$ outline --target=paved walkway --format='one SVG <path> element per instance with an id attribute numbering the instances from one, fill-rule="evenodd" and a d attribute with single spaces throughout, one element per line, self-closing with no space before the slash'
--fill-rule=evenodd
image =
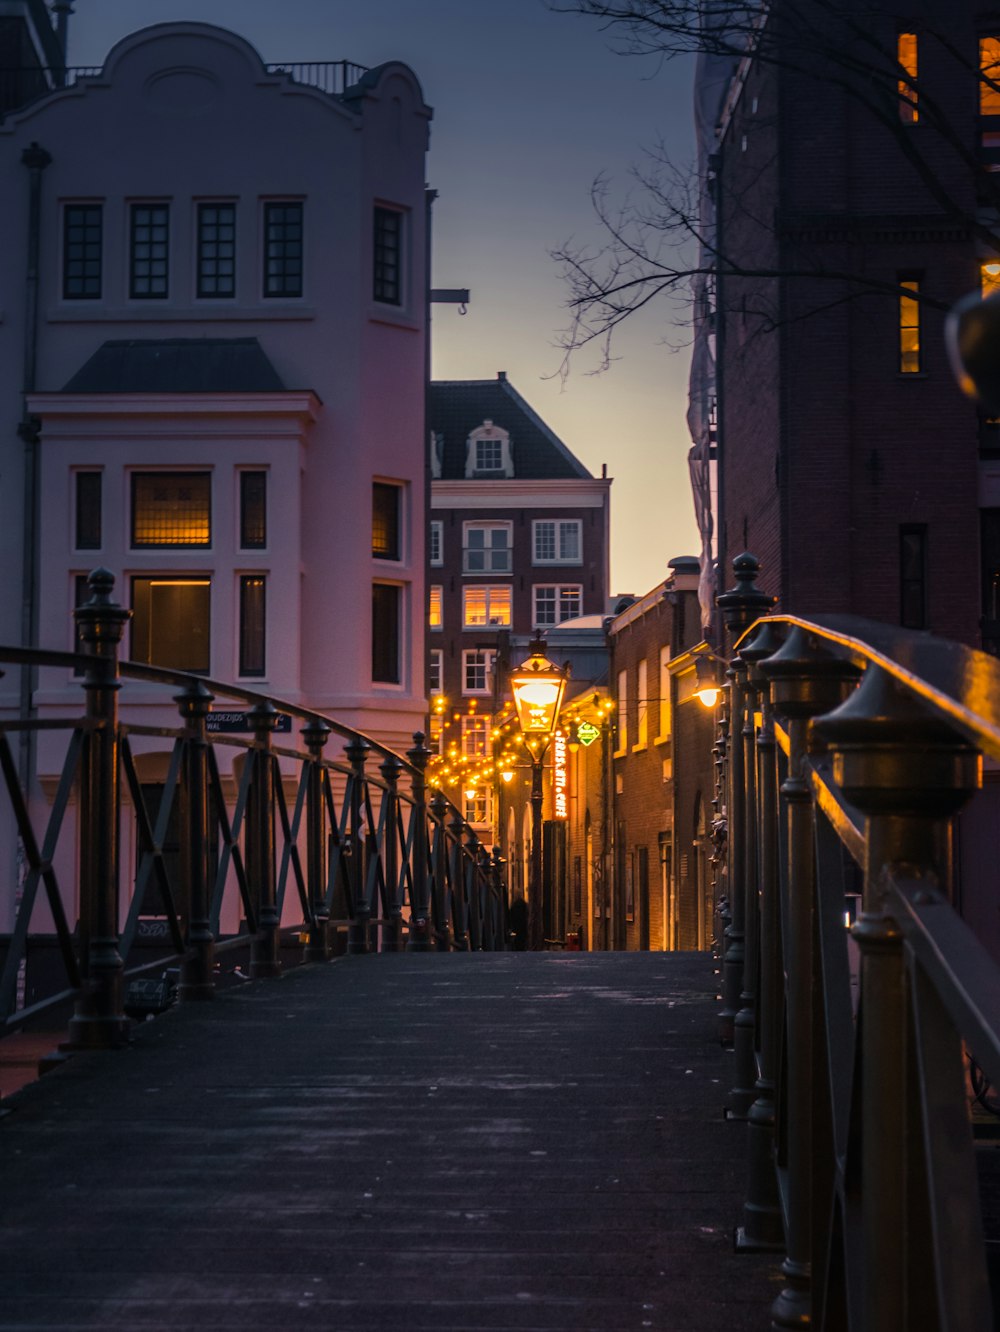
<path id="1" fill-rule="evenodd" d="M 743 1129 L 720 1115 L 732 1064 L 717 1044 L 712 965 L 701 955 L 555 954 L 353 956 L 225 993 L 212 1004 L 180 1007 L 141 1028 L 125 1052 L 80 1056 L 8 1099 L 0 1125 L 0 1329 L 328 1329 L 584 1331 L 763 1332 L 776 1288 L 773 1258 L 733 1254 L 731 1238 L 744 1184 Z"/>

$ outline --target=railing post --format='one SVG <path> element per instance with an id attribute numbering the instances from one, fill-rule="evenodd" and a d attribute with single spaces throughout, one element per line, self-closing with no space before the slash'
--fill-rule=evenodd
<path id="1" fill-rule="evenodd" d="M 251 942 L 250 973 L 252 978 L 278 977 L 281 973 L 280 948 L 280 922 L 277 909 L 276 890 L 274 822 L 274 757 L 271 751 L 273 733 L 280 715 L 269 701 L 256 704 L 249 714 L 255 737 L 255 744 L 250 760 L 254 765 L 250 791 L 247 848 L 247 874 L 257 902 L 257 931 Z"/>
<path id="2" fill-rule="evenodd" d="M 424 733 L 418 731 L 413 735 L 414 745 L 406 754 L 413 769 L 411 780 L 412 813 L 410 915 L 407 945 L 407 951 L 428 951 L 430 947 L 429 934 L 430 906 L 430 885 L 428 874 L 427 808 L 425 771 L 432 751 L 424 744 Z"/>
<path id="3" fill-rule="evenodd" d="M 913 1326 L 912 1290 L 925 1291 L 927 1272 L 912 1270 L 908 1233 L 915 1202 L 909 1196 L 907 1163 L 912 1109 L 908 1092 L 908 986 L 901 930 L 887 905 L 885 875 L 897 866 L 911 879 L 924 877 L 950 891 L 951 818 L 979 785 L 979 753 L 897 687 L 884 669 L 870 664 L 858 690 L 836 710 L 813 723 L 817 734 L 829 744 L 833 757 L 833 775 L 846 800 L 866 815 L 866 855 L 862 916 L 851 930 L 861 950 L 861 976 L 858 1018 L 860 1057 L 858 1064 L 861 1141 L 848 1143 L 847 1171 L 858 1179 L 862 1222 L 862 1327 L 872 1332 Z"/>
<path id="4" fill-rule="evenodd" d="M 348 952 L 353 954 L 370 952 L 370 924 L 371 908 L 367 896 L 366 852 L 367 840 L 363 830 L 365 763 L 370 746 L 358 738 L 345 747 L 345 754 L 352 768 L 350 802 L 350 826 L 349 833 L 352 907 L 348 938 Z"/>
<path id="5" fill-rule="evenodd" d="M 487 854 L 475 835 L 470 832 L 470 841 L 469 845 L 470 859 L 468 878 L 469 890 L 467 897 L 468 905 L 469 945 L 472 951 L 482 951 L 484 947 L 484 886 L 486 879 Z"/>
<path id="6" fill-rule="evenodd" d="M 385 802 L 383 824 L 382 865 L 388 903 L 387 914 L 384 919 L 382 939 L 384 951 L 394 952 L 402 950 L 402 903 L 398 896 L 399 882 L 399 864 L 397 831 L 398 821 L 398 780 L 403 766 L 400 760 L 394 756 L 388 756 L 379 766 L 385 785 L 382 797 Z"/>
<path id="7" fill-rule="evenodd" d="M 468 854 L 463 844 L 463 837 L 466 830 L 465 821 L 457 809 L 453 813 L 450 821 L 451 837 L 451 858 L 452 912 L 454 947 L 456 951 L 469 951 L 468 914 L 468 877 L 467 872 Z"/>
<path id="8" fill-rule="evenodd" d="M 178 996 L 181 1000 L 208 999 L 214 997 L 214 938 L 210 917 L 208 858 L 209 854 L 208 793 L 208 747 L 206 720 L 214 697 L 199 680 L 175 697 L 186 728 L 183 777 L 181 788 L 181 880 L 187 915 L 186 950 L 180 969 Z"/>
<path id="9" fill-rule="evenodd" d="M 448 809 L 448 802 L 442 791 L 436 790 L 429 805 L 435 824 L 432 859 L 433 884 L 431 910 L 434 948 L 438 951 L 449 952 L 451 944 L 448 918 L 447 875 L 447 837 L 445 819 Z"/>
<path id="10" fill-rule="evenodd" d="M 799 626 L 793 626 L 783 646 L 759 666 L 771 683 L 772 703 L 777 714 L 788 722 L 788 773 L 781 787 L 782 815 L 787 832 L 787 900 L 784 951 L 786 979 L 785 1148 L 787 1160 L 785 1285 L 771 1308 L 774 1328 L 799 1328 L 807 1326 L 812 1313 L 812 1287 L 817 1239 L 832 1213 L 832 1164 L 836 1153 L 834 1141 L 820 1141 L 826 1068 L 820 1052 L 823 1011 L 813 991 L 822 978 L 814 952 L 816 945 L 816 856 L 811 789 L 805 771 L 808 755 L 807 735 L 810 719 L 837 707 L 853 689 L 861 672 L 857 666 L 818 647 Z"/>
<path id="11" fill-rule="evenodd" d="M 323 962 L 329 960 L 331 953 L 328 912 L 326 902 L 327 830 L 323 783 L 323 751 L 332 729 L 320 719 L 314 719 L 301 731 L 309 753 L 306 798 L 306 860 L 307 894 L 310 907 L 308 935 L 304 950 L 304 961 L 309 962 Z"/>
<path id="12" fill-rule="evenodd" d="M 119 869 L 118 822 L 120 798 L 118 696 L 119 689 L 118 650 L 131 611 L 110 600 L 115 577 L 101 567 L 89 575 L 90 599 L 73 613 L 81 639 L 90 657 L 84 678 L 87 728 L 80 771 L 80 931 L 82 984 L 69 1025 L 68 1045 L 75 1048 L 115 1048 L 127 1042 L 130 1023 L 123 1010 L 123 962 L 119 952 Z"/>
<path id="13" fill-rule="evenodd" d="M 754 1098 L 747 1114 L 748 1191 L 743 1210 L 743 1225 L 736 1230 L 738 1250 L 776 1249 L 782 1246 L 783 1228 L 775 1167 L 775 1087 L 777 1052 L 780 1044 L 781 998 L 781 962 L 779 950 L 779 897 L 777 875 L 777 810 L 775 740 L 766 682 L 757 664 L 780 646 L 773 625 L 764 623 L 740 652 L 749 670 L 748 719 L 752 733 L 755 725 L 755 702 L 759 702 L 761 720 L 756 732 L 755 752 L 747 753 L 748 778 L 753 768 L 754 782 L 748 782 L 747 819 L 747 900 L 747 948 L 753 935 L 757 964 L 752 973 L 748 958 L 745 974 L 753 974 L 756 982 L 753 1009 L 756 1039 L 750 1046 L 755 1067 Z"/>

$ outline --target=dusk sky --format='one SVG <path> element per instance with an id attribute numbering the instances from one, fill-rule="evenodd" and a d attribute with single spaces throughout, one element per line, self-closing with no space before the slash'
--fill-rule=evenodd
<path id="1" fill-rule="evenodd" d="M 449 306 L 436 307 L 433 325 L 434 378 L 492 378 L 499 369 L 595 475 L 605 461 L 612 477 L 612 591 L 643 593 L 663 578 L 669 558 L 700 551 L 687 478 L 686 389 L 688 354 L 669 347 L 685 340 L 674 310 L 653 308 L 623 330 L 612 369 L 595 375 L 596 356 L 581 353 L 564 385 L 559 379 L 558 331 L 568 323 L 565 287 L 549 252 L 570 239 L 596 245 L 600 235 L 588 197 L 593 178 L 604 172 L 623 195 L 630 185 L 629 169 L 662 137 L 679 163 L 693 159 L 690 67 L 617 55 L 612 35 L 578 15 L 552 12 L 544 0 L 283 0 L 77 0 L 69 31 L 69 64 L 100 65 L 113 43 L 138 27 L 189 18 L 229 28 L 251 40 L 265 61 L 349 60 L 371 66 L 395 58 L 412 66 L 434 111 L 427 179 L 440 194 L 435 208 L 433 286 L 471 288 L 471 305 L 465 318 Z"/>

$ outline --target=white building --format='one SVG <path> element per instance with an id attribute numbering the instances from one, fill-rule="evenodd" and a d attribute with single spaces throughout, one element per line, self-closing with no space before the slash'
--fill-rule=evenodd
<path id="1" fill-rule="evenodd" d="M 426 716 L 424 667 L 425 457 L 425 162 L 430 116 L 415 75 L 405 66 L 312 65 L 270 72 L 252 46 L 229 31 L 187 21 L 150 27 L 117 44 L 101 69 L 7 112 L 0 125 L 0 173 L 4 211 L 0 272 L 0 414 L 8 432 L 0 474 L 0 642 L 73 648 L 72 611 L 90 569 L 105 565 L 116 577 L 115 597 L 134 611 L 121 655 L 231 680 L 316 708 L 403 751 Z M 80 712 L 80 684 L 69 673 L 46 670 L 31 701 L 39 716 Z M 15 674 L 0 682 L 0 709 L 19 709 Z M 170 693 L 150 689 L 147 720 L 154 722 Z M 40 22 L 37 2 L 24 0 L 24 30 Z"/>

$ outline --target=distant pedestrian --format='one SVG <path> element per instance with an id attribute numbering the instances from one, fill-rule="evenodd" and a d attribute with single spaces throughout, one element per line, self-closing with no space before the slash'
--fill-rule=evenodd
<path id="1" fill-rule="evenodd" d="M 524 951 L 527 947 L 527 937 L 528 915 L 527 906 L 523 897 L 515 897 L 510 907 L 508 919 L 513 948 L 518 951 Z"/>

